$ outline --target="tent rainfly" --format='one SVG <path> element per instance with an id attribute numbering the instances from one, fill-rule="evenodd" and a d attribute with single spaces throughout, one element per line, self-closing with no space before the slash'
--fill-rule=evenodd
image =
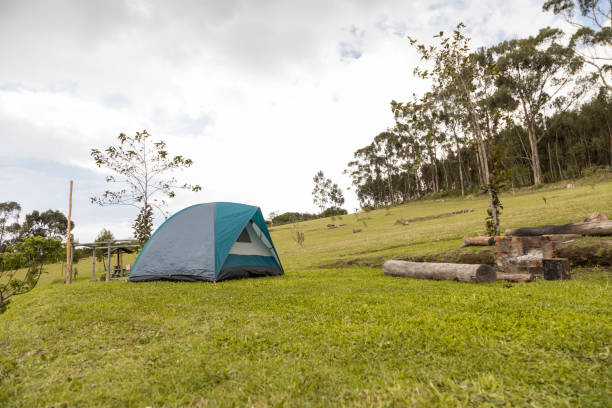
<path id="1" fill-rule="evenodd" d="M 143 248 L 130 271 L 129 280 L 133 282 L 159 280 L 202 281 L 212 281 L 283 274 L 284 272 L 260 209 L 249 205 L 225 202 L 199 204 L 185 208 L 167 219 L 155 232 Z"/>

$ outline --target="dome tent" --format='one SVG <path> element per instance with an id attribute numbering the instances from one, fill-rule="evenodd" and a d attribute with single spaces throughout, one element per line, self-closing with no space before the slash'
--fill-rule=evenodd
<path id="1" fill-rule="evenodd" d="M 217 281 L 240 278 L 275 275 L 282 275 L 284 272 L 260 209 L 249 205 L 225 202 L 199 204 L 183 209 L 166 220 L 155 232 L 143 248 L 130 271 L 129 281 L 170 280 L 193 281 Z"/>

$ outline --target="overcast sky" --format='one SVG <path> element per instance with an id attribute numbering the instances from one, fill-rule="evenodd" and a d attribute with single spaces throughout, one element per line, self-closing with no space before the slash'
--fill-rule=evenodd
<path id="1" fill-rule="evenodd" d="M 73 215 L 76 238 L 91 241 L 103 226 L 111 229 L 117 237 L 128 237 L 137 210 L 126 207 L 97 207 L 89 203 L 89 197 L 105 189 L 104 174 L 88 155 L 91 147 L 103 148 L 115 143 L 119 132 L 131 134 L 143 129 L 167 142 L 170 153 L 188 155 L 196 164 L 179 176 L 186 181 L 202 185 L 202 193 L 181 193 L 169 204 L 171 213 L 194 203 L 214 201 L 236 201 L 260 206 L 265 215 L 273 211 L 314 211 L 311 194 L 313 173 L 321 169 L 344 189 L 349 212 L 358 206 L 347 177 L 341 174 L 355 151 L 393 123 L 388 103 L 393 99 L 403 101 L 426 88 L 424 83 L 411 76 L 417 60 L 406 39 L 407 34 L 427 42 L 435 32 L 451 30 L 460 20 L 466 23 L 475 46 L 537 33 L 538 28 L 557 24 L 552 15 L 541 11 L 541 0 L 442 1 L 375 0 L 243 1 L 56 0 L 52 1 L 0 0 L 0 201 L 18 200 L 24 211 L 54 209 L 66 211 L 69 179 L 75 180 Z"/>

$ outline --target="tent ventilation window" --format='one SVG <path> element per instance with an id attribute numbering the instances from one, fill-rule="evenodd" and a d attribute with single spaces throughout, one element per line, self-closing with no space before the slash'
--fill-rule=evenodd
<path id="1" fill-rule="evenodd" d="M 244 228 L 237 240 L 237 242 L 246 243 L 250 243 L 252 242 L 246 228 Z"/>

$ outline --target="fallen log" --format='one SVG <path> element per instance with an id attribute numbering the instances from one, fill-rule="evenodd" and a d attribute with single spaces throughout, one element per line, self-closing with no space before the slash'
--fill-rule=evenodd
<path id="1" fill-rule="evenodd" d="M 549 225 L 537 227 L 519 228 L 507 229 L 504 233 L 508 236 L 534 236 L 556 234 L 575 234 L 595 236 L 603 236 L 612 235 L 612 221 L 608 220 L 603 221 L 585 222 L 580 222 L 562 225 Z"/>
<path id="2" fill-rule="evenodd" d="M 477 237 L 464 237 L 463 239 L 463 243 L 461 247 L 474 246 L 493 246 L 495 243 L 495 237 L 475 236 Z"/>
<path id="3" fill-rule="evenodd" d="M 499 273 L 498 271 L 497 276 L 497 280 L 500 280 L 514 282 L 531 282 L 533 279 L 533 275 L 528 273 Z"/>
<path id="4" fill-rule="evenodd" d="M 430 263 L 424 263 L 390 260 L 383 264 L 383 271 L 385 275 L 417 278 L 422 279 L 445 280 L 452 280 L 466 282 L 491 282 L 496 280 L 496 273 L 493 267 L 489 265 L 477 264 Z"/>

